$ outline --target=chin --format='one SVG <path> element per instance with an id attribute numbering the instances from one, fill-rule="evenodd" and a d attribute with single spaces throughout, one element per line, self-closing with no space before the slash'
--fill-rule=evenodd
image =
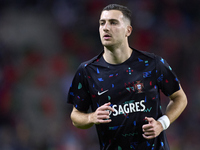
<path id="1" fill-rule="evenodd" d="M 102 45 L 108 49 L 113 49 L 114 45 Z"/>
<path id="2" fill-rule="evenodd" d="M 114 46 L 114 44 L 110 42 L 102 42 L 102 45 L 106 47 L 110 47 Z"/>

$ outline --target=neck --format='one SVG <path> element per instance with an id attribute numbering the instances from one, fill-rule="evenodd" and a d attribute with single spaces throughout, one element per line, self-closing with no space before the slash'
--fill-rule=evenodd
<path id="1" fill-rule="evenodd" d="M 104 47 L 104 52 L 103 56 L 106 62 L 110 63 L 111 64 L 119 64 L 124 62 L 130 57 L 132 53 L 132 49 L 127 45 L 126 47 L 120 48 L 110 48 Z"/>

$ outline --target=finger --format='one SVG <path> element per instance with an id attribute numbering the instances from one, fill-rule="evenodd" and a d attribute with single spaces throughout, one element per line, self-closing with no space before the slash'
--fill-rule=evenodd
<path id="1" fill-rule="evenodd" d="M 147 136 L 143 134 L 142 134 L 144 138 L 150 140 L 148 139 L 152 139 L 156 137 L 154 136 Z"/>
<path id="2" fill-rule="evenodd" d="M 104 105 L 100 107 L 97 109 L 103 111 L 107 110 L 111 110 L 112 108 L 109 106 L 104 106 Z"/>
<path id="3" fill-rule="evenodd" d="M 101 106 L 110 106 L 111 104 L 111 102 L 107 102 L 109 103 L 105 103 L 104 105 Z"/>
<path id="4" fill-rule="evenodd" d="M 109 123 L 113 120 L 109 119 L 107 120 L 101 120 L 97 121 L 98 122 L 94 124 L 100 124 Z"/>
<path id="5" fill-rule="evenodd" d="M 110 119 L 110 116 L 108 115 L 100 115 L 96 118 L 99 119 Z"/>
<path id="6" fill-rule="evenodd" d="M 143 131 L 144 130 L 148 130 L 153 128 L 154 127 L 150 124 L 146 124 L 142 126 Z"/>
<path id="7" fill-rule="evenodd" d="M 100 120 L 97 122 L 102 123 L 109 123 L 113 120 L 109 119 L 106 119 L 108 120 Z"/>
<path id="8" fill-rule="evenodd" d="M 155 129 L 151 128 L 146 130 L 144 128 L 143 131 L 145 133 L 150 133 L 148 132 L 153 133 L 155 131 L 153 130 Z"/>
<path id="9" fill-rule="evenodd" d="M 112 104 L 109 102 L 107 103 L 106 103 L 97 108 L 98 109 L 102 109 L 102 108 L 110 106 Z"/>
<path id="10" fill-rule="evenodd" d="M 154 132 L 153 128 L 149 128 L 151 129 L 145 129 L 147 130 L 143 129 L 143 131 L 144 133 L 149 132 Z"/>
<path id="11" fill-rule="evenodd" d="M 102 111 L 103 110 L 99 111 L 98 110 L 97 115 L 108 115 L 109 117 L 109 111 L 104 110 Z"/>
<path id="12" fill-rule="evenodd" d="M 155 132 L 151 131 L 147 131 L 143 133 L 145 134 L 143 135 L 150 136 L 155 135 Z"/>
<path id="13" fill-rule="evenodd" d="M 114 109 L 112 107 L 108 106 L 107 110 L 114 112 Z"/>
<path id="14" fill-rule="evenodd" d="M 102 110 L 109 110 L 113 112 L 114 112 L 114 110 L 111 106 L 103 105 L 97 109 Z"/>
<path id="15" fill-rule="evenodd" d="M 145 120 L 149 122 L 150 124 L 153 120 L 154 122 L 154 118 L 150 117 L 145 117 Z"/>

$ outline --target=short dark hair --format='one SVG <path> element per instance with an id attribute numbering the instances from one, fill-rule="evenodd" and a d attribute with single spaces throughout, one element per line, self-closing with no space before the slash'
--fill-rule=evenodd
<path id="1" fill-rule="evenodd" d="M 106 7 L 104 7 L 102 11 L 108 10 L 106 11 L 113 10 L 118 10 L 122 12 L 123 16 L 127 18 L 130 22 L 131 24 L 131 18 L 132 12 L 126 7 L 122 5 L 116 4 L 111 4 L 107 5 Z"/>

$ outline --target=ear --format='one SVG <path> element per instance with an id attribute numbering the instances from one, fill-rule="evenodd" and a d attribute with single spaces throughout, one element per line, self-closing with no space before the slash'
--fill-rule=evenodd
<path id="1" fill-rule="evenodd" d="M 130 25 L 127 26 L 126 37 L 127 37 L 131 35 L 132 31 L 132 26 Z"/>

